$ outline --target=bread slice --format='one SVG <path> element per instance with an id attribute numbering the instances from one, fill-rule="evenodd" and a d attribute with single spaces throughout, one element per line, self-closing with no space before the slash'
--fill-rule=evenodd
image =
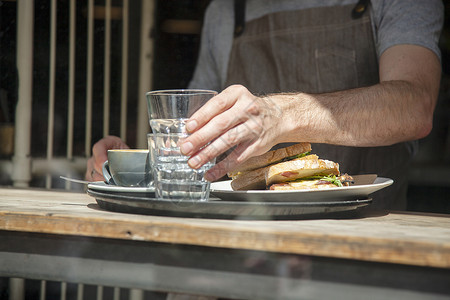
<path id="1" fill-rule="evenodd" d="M 266 171 L 266 186 L 269 186 L 275 183 L 281 183 L 315 175 L 339 175 L 339 164 L 328 160 L 323 160 L 318 158 L 317 155 L 309 155 L 305 157 L 284 162 L 269 166 Z"/>
<path id="2" fill-rule="evenodd" d="M 297 155 L 309 152 L 311 151 L 311 144 L 307 142 L 301 142 L 303 143 L 298 143 L 291 146 L 274 150 L 269 151 L 263 154 L 258 156 L 252 157 L 240 164 L 235 169 L 228 173 L 228 176 L 233 177 L 237 176 L 239 173 L 257 169 L 268 166 L 268 165 L 281 162 L 284 159 Z"/>
<path id="3" fill-rule="evenodd" d="M 257 190 L 266 189 L 266 183 L 265 178 L 266 168 L 261 168 L 254 170 L 249 171 L 240 173 L 236 176 L 232 177 L 231 186 L 233 190 Z"/>

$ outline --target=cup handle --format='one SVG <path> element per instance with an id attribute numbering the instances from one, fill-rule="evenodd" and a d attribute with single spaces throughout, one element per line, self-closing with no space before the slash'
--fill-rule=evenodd
<path id="1" fill-rule="evenodd" d="M 109 168 L 108 160 L 106 160 L 103 165 L 102 168 L 102 172 L 105 179 L 105 182 L 108 184 L 115 184 L 113 179 L 110 173 Z"/>

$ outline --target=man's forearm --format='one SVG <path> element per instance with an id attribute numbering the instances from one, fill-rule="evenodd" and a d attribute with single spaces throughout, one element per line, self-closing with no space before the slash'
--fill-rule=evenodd
<path id="1" fill-rule="evenodd" d="M 373 86 L 324 94 L 294 94 L 272 95 L 274 102 L 280 104 L 287 117 L 284 139 L 353 146 L 379 146 L 388 145 L 403 141 L 416 139 L 426 136 L 431 129 L 434 104 L 430 105 L 430 101 L 423 101 L 427 96 L 427 92 L 407 81 L 388 81 Z"/>

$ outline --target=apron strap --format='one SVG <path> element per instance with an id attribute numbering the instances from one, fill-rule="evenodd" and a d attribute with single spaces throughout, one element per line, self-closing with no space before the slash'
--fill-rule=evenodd
<path id="1" fill-rule="evenodd" d="M 368 6 L 370 2 L 370 0 L 359 0 L 357 4 L 355 6 L 352 11 L 352 19 L 357 19 L 363 16 L 363 15 L 367 9 Z"/>
<path id="2" fill-rule="evenodd" d="M 234 36 L 237 37 L 241 35 L 244 31 L 245 25 L 245 18 L 246 0 L 234 0 L 234 7 L 235 19 Z"/>

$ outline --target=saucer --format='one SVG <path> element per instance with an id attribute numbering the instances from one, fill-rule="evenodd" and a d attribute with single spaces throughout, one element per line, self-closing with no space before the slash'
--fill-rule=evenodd
<path id="1" fill-rule="evenodd" d="M 108 192 L 119 193 L 154 193 L 154 189 L 155 190 L 153 186 L 149 187 L 126 187 L 109 184 L 103 181 L 96 181 L 98 182 L 93 182 L 88 184 L 88 189 L 96 191 Z"/>

